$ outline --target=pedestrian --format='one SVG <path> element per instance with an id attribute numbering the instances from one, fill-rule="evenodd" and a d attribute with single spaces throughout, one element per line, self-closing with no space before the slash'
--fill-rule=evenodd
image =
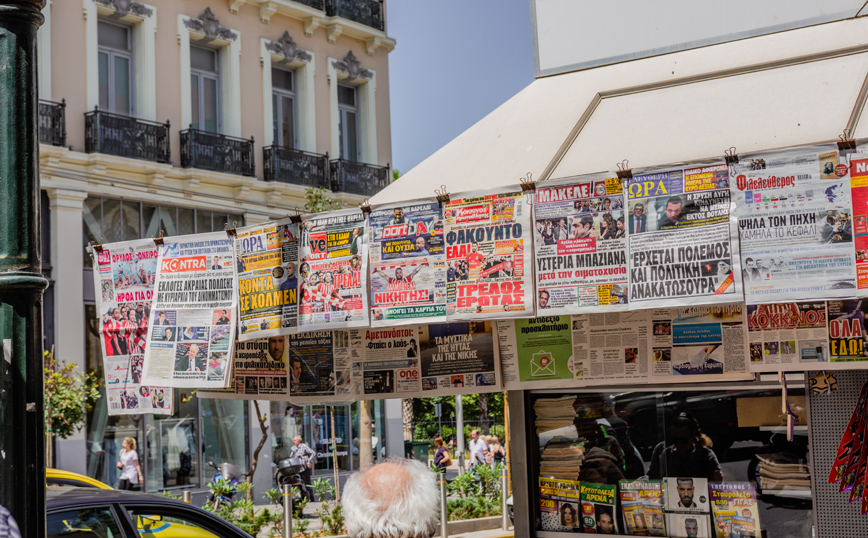
<path id="1" fill-rule="evenodd" d="M 131 437 L 124 437 L 117 467 L 122 470 L 118 486 L 118 490 L 133 490 L 132 485 L 143 481 L 143 477 L 140 464 L 136 450 L 136 440 Z"/>
<path id="2" fill-rule="evenodd" d="M 311 482 L 312 465 L 316 457 L 316 453 L 306 444 L 302 440 L 301 436 L 297 435 L 293 437 L 293 443 L 295 447 L 295 457 L 301 460 L 304 467 L 301 476 L 303 483 L 302 494 L 312 502 L 314 501 L 312 491 L 307 487 Z"/>
<path id="3" fill-rule="evenodd" d="M 440 502 L 436 476 L 420 462 L 410 459 L 397 459 L 379 463 L 352 475 L 345 486 L 342 497 L 342 512 L 345 519 L 347 535 L 351 538 L 383 538 L 387 537 L 416 538 L 431 538 L 437 529 Z"/>
<path id="4" fill-rule="evenodd" d="M 492 459 L 494 464 L 501 464 L 505 463 L 506 459 L 506 451 L 504 446 L 500 444 L 498 436 L 493 436 L 491 445 L 490 449 L 492 454 Z"/>
<path id="5" fill-rule="evenodd" d="M 435 447 L 436 449 L 434 457 L 434 464 L 439 473 L 445 473 L 448 466 L 452 463 L 450 455 L 444 444 L 442 437 L 436 437 L 434 441 Z"/>
<path id="6" fill-rule="evenodd" d="M 469 444 L 470 454 L 470 469 L 474 468 L 476 465 L 485 464 L 488 447 L 484 440 L 480 438 L 478 431 L 475 429 L 471 431 L 471 436 L 472 440 Z"/>

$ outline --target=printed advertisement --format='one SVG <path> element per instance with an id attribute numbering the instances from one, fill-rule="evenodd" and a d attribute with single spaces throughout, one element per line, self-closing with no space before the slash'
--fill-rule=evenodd
<path id="1" fill-rule="evenodd" d="M 182 388 L 225 388 L 229 386 L 233 345 L 235 337 L 238 290 L 235 272 L 235 255 L 234 240 L 224 232 L 209 233 L 168 238 L 159 249 L 154 301 L 150 315 L 143 378 L 144 382 Z"/>
<path id="2" fill-rule="evenodd" d="M 580 518 L 580 483 L 576 481 L 539 477 L 539 483 L 540 513 L 541 529 L 549 531 L 582 532 L 582 522 Z"/>
<path id="3" fill-rule="evenodd" d="M 300 260 L 299 275 L 301 279 L 299 286 L 298 331 L 330 330 L 350 327 L 365 326 L 369 325 L 369 312 L 367 295 L 368 247 L 365 237 L 365 215 L 359 210 L 343 210 L 303 216 L 299 250 Z"/>
<path id="4" fill-rule="evenodd" d="M 740 533 L 748 528 L 754 531 L 760 529 L 756 492 L 753 484 L 746 482 L 731 482 L 727 483 L 710 483 L 709 487 L 715 538 L 731 538 L 731 536 L 759 536 L 754 532 Z M 737 532 L 736 527 L 740 528 Z"/>
<path id="5" fill-rule="evenodd" d="M 640 229 L 642 221 L 632 214 L 627 215 L 620 180 L 599 176 L 573 178 L 537 188 L 534 209 L 534 249 L 535 253 L 538 314 L 553 315 L 628 310 L 627 251 L 627 231 Z"/>
<path id="6" fill-rule="evenodd" d="M 171 415 L 173 402 L 172 390 L 163 386 L 152 386 L 142 383 L 142 372 L 157 265 L 157 247 L 151 239 L 133 241 L 103 245 L 102 250 L 92 250 L 97 313 L 99 317 L 100 337 L 105 379 L 108 415 L 127 415 L 147 413 Z"/>
<path id="7" fill-rule="evenodd" d="M 620 497 L 623 515 L 627 534 L 639 536 L 666 536 L 664 522 L 662 481 L 656 480 L 640 480 L 632 481 L 622 480 L 619 484 Z"/>
<path id="8" fill-rule="evenodd" d="M 273 336 L 268 338 L 246 341 L 236 341 L 234 351 L 234 369 L 232 375 L 232 385 L 227 389 L 200 390 L 196 393 L 202 398 L 218 398 L 227 399 L 287 401 L 289 394 L 287 359 L 287 336 Z"/>
<path id="9" fill-rule="evenodd" d="M 664 484 L 665 500 L 665 507 L 667 514 L 667 530 L 670 537 L 685 538 L 711 538 L 711 518 L 707 479 L 695 477 L 667 477 Z"/>
<path id="10" fill-rule="evenodd" d="M 727 166 L 721 163 L 710 163 L 689 168 L 648 173 L 634 176 L 626 180 L 629 218 L 629 295 L 632 308 L 648 308 L 690 304 L 695 305 L 734 302 L 741 299 L 741 275 L 732 269 L 739 267 L 739 253 L 735 219 L 730 213 L 730 196 Z"/>
<path id="11" fill-rule="evenodd" d="M 447 276 L 442 209 L 438 201 L 418 201 L 412 205 L 390 206 L 371 211 L 368 216 L 368 223 L 372 237 L 370 247 L 372 328 L 426 322 L 446 321 Z M 455 268 L 449 268 L 450 278 L 454 281 Z"/>
<path id="12" fill-rule="evenodd" d="M 856 259 L 854 245 L 854 226 L 852 216 L 850 167 L 846 156 L 838 154 L 836 145 L 828 144 L 743 156 L 730 167 L 731 189 L 740 232 L 745 301 L 750 304 L 851 297 L 856 294 Z"/>
<path id="13" fill-rule="evenodd" d="M 462 198 L 446 202 L 444 211 L 447 272 L 447 315 L 450 321 L 500 318 L 513 318 L 533 315 L 534 311 L 531 255 L 531 206 L 520 187 L 513 189 L 465 193 Z"/>
<path id="14" fill-rule="evenodd" d="M 239 310 L 239 340 L 243 341 L 294 333 L 297 325 L 298 287 L 298 235 L 297 226 L 287 218 L 263 224 L 238 229 L 235 245 L 238 266 Z"/>
<path id="15" fill-rule="evenodd" d="M 306 403 L 318 403 L 332 401 L 355 400 L 353 381 L 354 376 L 352 370 L 349 331 L 338 331 L 315 331 L 290 335 L 288 339 L 290 398 L 293 402 Z"/>

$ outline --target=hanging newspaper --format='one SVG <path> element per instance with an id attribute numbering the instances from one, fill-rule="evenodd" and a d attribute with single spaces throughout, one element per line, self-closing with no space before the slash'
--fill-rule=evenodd
<path id="1" fill-rule="evenodd" d="M 353 370 L 350 351 L 349 330 L 337 330 L 335 331 L 315 331 L 290 335 L 288 339 L 290 400 L 297 403 L 316 403 L 354 400 Z"/>
<path id="2" fill-rule="evenodd" d="M 391 326 L 424 322 L 446 321 L 446 268 L 443 229 L 442 207 L 435 199 L 403 205 L 379 208 L 370 212 L 368 222 L 372 237 L 370 250 L 372 327 Z"/>
<path id="3" fill-rule="evenodd" d="M 369 325 L 369 311 L 367 301 L 367 280 L 368 246 L 365 240 L 365 215 L 359 210 L 351 209 L 303 216 L 299 249 L 301 281 L 299 287 L 298 331 L 330 330 L 349 327 L 365 326 Z"/>
<path id="4" fill-rule="evenodd" d="M 851 226 L 853 235 L 856 260 L 856 275 L 858 290 L 868 290 L 868 154 L 868 147 L 860 144 L 856 153 L 849 155 L 850 163 L 850 181 L 853 213 Z"/>
<path id="5" fill-rule="evenodd" d="M 744 357 L 746 346 L 743 304 L 647 310 L 599 315 L 554 316 L 497 323 L 505 390 L 583 386 L 620 383 L 627 384 L 688 382 L 751 379 Z"/>
<path id="6" fill-rule="evenodd" d="M 239 340 L 244 341 L 296 332 L 298 281 L 297 275 L 298 237 L 297 226 L 287 218 L 267 223 L 238 229 L 235 244 L 238 267 L 239 311 Z"/>
<path id="7" fill-rule="evenodd" d="M 207 388 L 228 388 L 231 369 L 231 352 L 235 338 L 237 297 L 234 241 L 225 231 L 168 238 L 160 245 L 153 306 L 150 317 L 150 330 L 144 360 L 144 381 L 152 384 L 159 383 L 174 387 Z"/>
<path id="8" fill-rule="evenodd" d="M 730 167 L 730 181 L 740 232 L 745 301 L 749 304 L 832 298 L 853 297 L 857 292 L 849 169 L 846 156 L 840 156 L 834 143 L 744 156 Z"/>
<path id="9" fill-rule="evenodd" d="M 174 398 L 169 388 L 141 384 L 144 351 L 147 337 L 157 263 L 157 247 L 151 239 L 133 241 L 103 245 L 102 249 L 90 251 L 93 257 L 95 292 L 100 331 L 100 346 L 102 350 L 107 402 L 109 415 L 126 415 L 147 413 L 172 415 Z"/>
<path id="10" fill-rule="evenodd" d="M 538 314 L 550 315 L 627 310 L 628 301 L 627 256 L 627 229 L 631 224 L 635 230 L 641 227 L 641 222 L 632 215 L 626 216 L 620 179 L 601 175 L 566 179 L 537 188 L 534 206 L 534 249 L 535 253 Z"/>
<path id="11" fill-rule="evenodd" d="M 525 317 L 534 314 L 532 265 L 531 260 L 531 208 L 521 189 L 515 188 L 465 193 L 446 203 L 444 211 L 447 265 L 447 316 L 450 321 L 501 318 Z"/>
<path id="12" fill-rule="evenodd" d="M 370 329 L 352 330 L 350 336 L 357 396 L 361 399 L 408 398 L 496 392 L 501 391 L 499 359 L 493 339 L 492 322 L 479 321 L 400 327 L 380 330 Z"/>
<path id="13" fill-rule="evenodd" d="M 196 392 L 200 398 L 288 401 L 289 391 L 287 360 L 287 336 L 273 336 L 272 337 L 246 341 L 236 341 L 234 349 L 234 366 L 230 387 L 225 389 L 201 389 Z"/>
<path id="14" fill-rule="evenodd" d="M 730 213 L 730 197 L 727 166 L 721 163 L 707 163 L 681 169 L 652 170 L 626 180 L 625 188 L 628 196 L 629 259 L 630 282 L 629 293 L 631 308 L 639 309 L 680 305 L 718 304 L 739 301 L 741 297 L 741 275 L 732 270 L 740 264 L 735 219 Z"/>

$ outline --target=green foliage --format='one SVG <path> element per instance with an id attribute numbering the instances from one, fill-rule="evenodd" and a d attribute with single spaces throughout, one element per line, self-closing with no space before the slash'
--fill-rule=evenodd
<path id="1" fill-rule="evenodd" d="M 393 181 L 396 181 L 401 176 L 401 172 L 397 169 L 393 169 L 392 172 Z"/>
<path id="2" fill-rule="evenodd" d="M 435 413 L 435 404 L 440 403 L 442 407 L 443 418 L 442 429 L 444 441 L 457 434 L 447 419 L 455 415 L 455 396 L 444 396 L 442 397 L 420 398 L 413 398 L 413 413 L 416 424 L 414 435 L 415 440 L 433 440 L 437 435 L 439 430 Z M 466 394 L 462 398 L 465 421 L 465 437 L 466 443 L 470 438 L 470 432 L 478 427 L 479 394 Z M 491 417 L 498 416 L 501 420 L 504 415 L 504 392 L 487 394 L 488 412 Z M 498 435 L 503 440 L 504 431 L 502 424 L 495 427 L 492 423 L 490 435 Z"/>
<path id="3" fill-rule="evenodd" d="M 84 426 L 88 412 L 99 397 L 100 378 L 96 372 L 82 373 L 75 373 L 76 365 L 54 360 L 53 352 L 47 351 L 44 354 L 44 381 L 45 427 L 48 434 L 61 439 L 65 439 L 77 432 Z"/>
<path id="4" fill-rule="evenodd" d="M 329 191 L 323 188 L 308 188 L 305 192 L 305 201 L 304 209 L 309 213 L 316 213 L 340 209 L 344 206 L 343 201 L 334 199 L 329 196 Z"/>
<path id="5" fill-rule="evenodd" d="M 253 488 L 252 484 L 242 483 L 235 486 L 223 479 L 208 484 L 213 497 L 219 501 L 213 503 L 208 501 L 203 504 L 202 508 L 218 516 L 253 536 L 257 536 L 264 529 L 270 530 L 273 536 L 282 530 L 282 510 L 264 508 L 257 510 L 252 501 L 247 499 L 247 492 Z M 235 496 L 231 502 L 220 500 L 222 496 L 227 496 L 234 492 Z"/>
<path id="6" fill-rule="evenodd" d="M 449 520 L 452 521 L 483 518 L 501 515 L 501 508 L 499 502 L 493 502 L 485 498 L 458 498 L 448 500 Z"/>
<path id="7" fill-rule="evenodd" d="M 340 503 L 335 501 L 335 487 L 324 478 L 318 478 L 312 482 L 312 486 L 322 504 L 320 509 L 316 512 L 322 523 L 324 531 L 329 532 L 325 536 L 330 536 L 343 534 L 344 530 L 344 517 L 343 517 Z"/>
<path id="8" fill-rule="evenodd" d="M 448 486 L 450 494 L 458 497 L 447 501 L 449 512 L 449 520 L 460 520 L 496 516 L 501 514 L 501 484 L 500 480 L 503 464 L 496 464 L 492 467 L 482 465 L 474 467 L 472 471 L 464 473 L 452 480 Z"/>

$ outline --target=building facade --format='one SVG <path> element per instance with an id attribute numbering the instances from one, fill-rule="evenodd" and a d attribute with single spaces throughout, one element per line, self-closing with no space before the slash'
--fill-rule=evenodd
<path id="1" fill-rule="evenodd" d="M 48 0 L 38 38 L 40 163 L 41 167 L 44 273 L 51 283 L 45 303 L 46 349 L 54 349 L 56 359 L 101 372 L 102 364 L 88 244 L 204 232 L 258 223 L 303 211 L 307 188 L 323 188 L 350 207 L 358 204 L 391 182 L 391 159 L 388 54 L 396 44 L 387 34 L 385 0 L 148 0 Z M 117 451 L 124 436 L 136 437 L 146 477 L 143 490 L 205 486 L 213 473 L 206 463 L 228 461 L 246 469 L 261 433 L 252 402 L 199 399 L 192 391 L 177 390 L 175 416 L 108 417 L 104 401 L 97 402 L 84 430 L 71 439 L 58 441 L 54 465 L 113 483 L 117 480 Z M 339 470 L 350 471 L 359 465 L 352 439 L 358 437 L 358 403 L 331 408 L 262 403 L 261 411 L 269 416 L 269 441 L 260 458 L 256 489 L 271 487 L 270 462 L 298 432 L 316 451 L 330 454 L 331 442 L 337 447 Z M 400 403 L 377 403 L 376 434 L 382 456 L 390 437 L 399 444 L 393 452 L 401 454 Z M 316 468 L 331 475 L 334 460 L 322 457 Z M 394 436 L 386 432 L 392 416 L 397 432 Z"/>

